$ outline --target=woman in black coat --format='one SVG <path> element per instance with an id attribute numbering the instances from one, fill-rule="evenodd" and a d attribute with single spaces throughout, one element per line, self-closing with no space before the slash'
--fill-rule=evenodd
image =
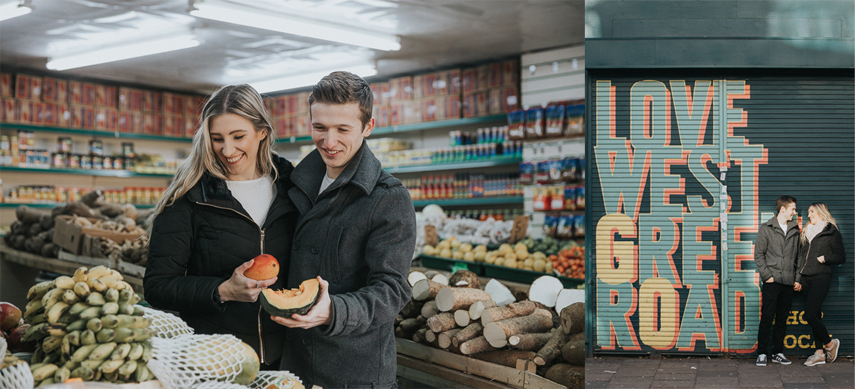
<path id="1" fill-rule="evenodd" d="M 802 291 L 806 301 L 804 315 L 813 332 L 816 349 L 815 354 L 811 355 L 804 364 L 808 366 L 833 362 L 836 358 L 840 343 L 838 339 L 831 339 L 822 321 L 821 307 L 829 290 L 832 272 L 831 267 L 845 262 L 846 258 L 841 234 L 825 203 L 817 202 L 810 205 L 808 215 L 810 220 L 803 228 L 801 234 L 801 245 L 797 259 L 797 271 L 794 287 L 795 291 Z"/>
<path id="2" fill-rule="evenodd" d="M 281 269 L 288 269 L 292 237 L 296 221 L 296 210 L 289 198 L 291 163 L 275 154 L 272 149 L 274 131 L 269 114 L 265 111 L 261 96 L 249 85 L 225 86 L 212 95 L 204 106 L 199 131 L 195 134 L 191 153 L 182 163 L 164 196 L 157 205 L 151 231 L 149 256 L 144 282 L 145 298 L 153 307 L 175 311 L 199 334 L 233 334 L 254 348 L 262 363 L 262 368 L 277 369 L 284 344 L 284 327 L 275 323 L 260 308 L 259 295 L 263 288 L 283 288 L 287 273 L 265 280 L 255 280 L 245 277 L 244 273 L 253 263 L 253 258 L 261 254 L 270 254 L 278 260 Z"/>

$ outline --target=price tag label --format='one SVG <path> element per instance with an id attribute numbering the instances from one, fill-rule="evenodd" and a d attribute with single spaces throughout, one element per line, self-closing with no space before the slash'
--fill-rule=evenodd
<path id="1" fill-rule="evenodd" d="M 519 215 L 514 217 L 514 222 L 510 236 L 509 243 L 513 244 L 525 238 L 529 221 L 529 217 L 524 215 Z"/>
<path id="2" fill-rule="evenodd" d="M 431 225 L 425 225 L 425 242 L 427 245 L 436 246 L 438 243 L 438 237 L 435 226 Z"/>

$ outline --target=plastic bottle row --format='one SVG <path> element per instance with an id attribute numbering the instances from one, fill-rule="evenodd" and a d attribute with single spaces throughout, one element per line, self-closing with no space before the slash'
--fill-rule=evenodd
<path id="1" fill-rule="evenodd" d="M 457 173 L 453 174 L 422 175 L 422 178 L 408 179 L 403 180 L 404 185 L 409 191 L 412 199 L 417 200 L 481 198 L 482 197 L 497 197 L 522 196 L 523 192 L 517 174 L 492 174 L 488 175 L 482 174 Z"/>

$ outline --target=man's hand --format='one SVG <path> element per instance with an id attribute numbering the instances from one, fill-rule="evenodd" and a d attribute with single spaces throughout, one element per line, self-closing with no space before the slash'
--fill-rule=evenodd
<path id="1" fill-rule="evenodd" d="M 794 285 L 794 291 L 801 291 L 802 289 L 802 287 L 800 283 L 799 282 L 795 282 Z"/>
<path id="2" fill-rule="evenodd" d="M 320 284 L 321 290 L 321 294 L 317 302 L 306 315 L 293 314 L 290 318 L 275 316 L 271 316 L 272 320 L 284 326 L 291 328 L 300 328 L 307 329 L 316 327 L 322 325 L 326 325 L 331 323 L 331 302 L 328 291 L 329 283 L 318 276 L 317 278 Z"/>
<path id="3" fill-rule="evenodd" d="M 774 277 L 770 277 L 767 281 L 764 282 L 768 283 L 773 283 L 775 282 Z"/>
<path id="4" fill-rule="evenodd" d="M 225 302 L 228 301 L 255 302 L 258 298 L 258 296 L 262 290 L 275 283 L 278 277 L 274 277 L 267 280 L 258 281 L 244 277 L 244 272 L 252 266 L 255 260 L 250 260 L 235 269 L 231 277 L 226 281 L 218 286 L 221 301 Z"/>
<path id="5" fill-rule="evenodd" d="M 821 263 L 825 263 L 825 260 L 824 255 L 820 255 L 822 256 L 817 257 L 817 260 Z"/>

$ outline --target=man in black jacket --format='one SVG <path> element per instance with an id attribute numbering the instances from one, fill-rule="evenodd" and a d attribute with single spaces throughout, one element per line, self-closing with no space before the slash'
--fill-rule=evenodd
<path id="1" fill-rule="evenodd" d="M 770 348 L 770 331 L 774 320 L 775 326 L 771 342 L 772 362 L 788 365 L 792 362 L 783 355 L 783 343 L 786 332 L 786 322 L 793 299 L 796 261 L 799 247 L 800 231 L 798 223 L 792 219 L 796 211 L 796 199 L 789 196 L 780 196 L 776 202 L 777 214 L 759 227 L 755 244 L 754 258 L 762 285 L 761 294 L 762 302 L 761 317 L 758 330 L 758 355 L 756 366 L 766 366 L 768 353 Z"/>
<path id="2" fill-rule="evenodd" d="M 316 305 L 305 315 L 294 315 L 290 318 L 274 317 L 275 321 L 288 327 L 281 367 L 298 375 L 306 387 L 317 385 L 327 388 L 396 388 L 396 347 L 394 337 L 394 318 L 412 296 L 407 279 L 416 239 L 416 224 L 413 203 L 400 181 L 384 171 L 364 140 L 375 127 L 371 117 L 373 98 L 369 85 L 358 76 L 345 72 L 333 72 L 314 86 L 309 102 L 313 141 L 317 148 L 301 161 L 290 177 L 295 186 L 288 192 L 300 214 L 294 237 L 287 286 L 296 287 L 305 279 L 317 277 L 323 290 Z"/>

